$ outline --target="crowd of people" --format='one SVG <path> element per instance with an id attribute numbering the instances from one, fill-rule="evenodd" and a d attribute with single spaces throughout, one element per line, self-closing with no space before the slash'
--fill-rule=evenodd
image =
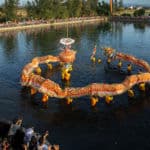
<path id="1" fill-rule="evenodd" d="M 8 129 L 7 135 L 3 136 L 0 135 L 0 150 L 59 150 L 59 145 L 52 145 L 48 142 L 47 138 L 49 134 L 49 132 L 47 131 L 41 135 L 37 133 L 34 131 L 34 127 L 31 127 L 26 129 L 22 127 L 22 119 L 17 119 L 17 120 L 11 123 Z"/>
<path id="2" fill-rule="evenodd" d="M 6 27 L 11 27 L 22 26 L 31 25 L 42 24 L 57 23 L 62 22 L 75 21 L 84 20 L 97 19 L 101 17 L 97 16 L 94 16 L 96 17 L 81 17 L 77 18 L 77 17 L 65 19 L 51 19 L 47 20 L 41 19 L 34 20 L 36 19 L 32 20 L 34 19 L 29 20 L 17 21 L 8 21 L 4 23 L 0 23 L 0 26 L 1 28 Z"/>

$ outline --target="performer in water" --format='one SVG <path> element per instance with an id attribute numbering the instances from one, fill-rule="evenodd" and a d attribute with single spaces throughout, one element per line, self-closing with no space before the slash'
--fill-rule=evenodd
<path id="1" fill-rule="evenodd" d="M 96 50 L 96 44 L 93 50 L 93 52 L 91 58 L 95 56 L 96 52 L 97 48 Z"/>
<path id="2" fill-rule="evenodd" d="M 94 63 L 96 60 L 95 56 L 96 52 L 97 48 L 96 50 L 96 44 L 93 50 L 92 54 L 90 58 Z"/>

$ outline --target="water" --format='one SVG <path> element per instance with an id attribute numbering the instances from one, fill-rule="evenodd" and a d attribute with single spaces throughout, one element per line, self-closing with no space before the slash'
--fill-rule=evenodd
<path id="1" fill-rule="evenodd" d="M 123 1 L 123 5 L 126 6 L 139 6 L 150 7 L 150 1 L 148 0 L 121 0 Z M 105 2 L 109 3 L 109 0 L 104 0 Z M 99 0 L 102 1 L 103 1 L 103 0 Z M 118 1 L 119 1 L 120 0 L 118 0 Z"/>
<path id="2" fill-rule="evenodd" d="M 149 139 L 150 140 L 149 132 L 150 122 L 150 98 L 139 95 L 135 101 L 128 101 L 126 93 L 120 96 L 116 96 L 114 102 L 110 107 L 106 105 L 102 98 L 94 110 L 90 106 L 89 97 L 83 97 L 74 100 L 72 106 L 67 106 L 63 100 L 52 98 L 49 99 L 48 108 L 43 108 L 40 102 L 41 94 L 37 94 L 35 98 L 31 98 L 27 90 L 23 90 L 20 84 L 20 77 L 21 71 L 24 65 L 31 61 L 33 57 L 51 54 L 52 55 L 57 55 L 60 51 L 59 39 L 66 36 L 66 28 L 62 27 L 55 27 L 51 28 L 47 28 L 6 33 L 0 33 L 0 91 L 0 118 L 5 118 L 10 120 L 19 115 L 24 117 L 24 127 L 34 126 L 36 130 L 42 132 L 49 129 L 50 134 L 49 139 L 52 144 L 55 143 L 60 144 L 61 150 L 73 150 L 80 149 L 84 150 L 91 149 L 139 149 L 150 149 Z M 100 49 L 103 46 L 110 46 L 122 52 L 130 54 L 150 62 L 149 58 L 150 54 L 149 48 L 150 46 L 150 25 L 141 24 L 105 23 L 107 24 L 83 25 L 78 25 L 69 27 L 69 35 L 77 41 L 73 46 L 73 47 L 77 52 L 76 60 L 74 64 L 70 85 L 75 87 L 80 86 L 84 86 L 93 82 L 103 82 L 108 83 L 121 82 L 125 77 L 125 75 L 113 70 L 108 70 L 105 63 L 105 59 Z M 63 84 L 60 79 L 60 67 L 56 65 L 51 73 L 46 71 L 46 67 L 43 65 L 43 77 L 50 78 L 63 86 Z M 97 44 L 97 57 L 101 57 L 103 63 L 94 65 L 90 63 L 90 55 L 95 44 Z M 137 72 L 138 67 L 134 67 L 133 73 Z M 139 94 L 137 90 L 136 94 Z"/>

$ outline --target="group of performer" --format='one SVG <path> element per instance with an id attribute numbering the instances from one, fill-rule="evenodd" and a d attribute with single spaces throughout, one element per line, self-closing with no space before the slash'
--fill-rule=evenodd
<path id="1" fill-rule="evenodd" d="M 129 55 L 117 52 L 114 49 L 110 48 L 103 48 L 104 53 L 106 57 L 107 61 L 108 64 L 112 64 L 110 63 L 115 60 L 119 60 L 117 66 L 118 69 L 122 69 L 123 61 L 127 61 L 129 62 L 127 66 L 127 72 L 130 73 L 125 79 L 123 82 L 119 83 L 112 84 L 96 83 L 91 83 L 91 84 L 84 87 L 71 87 L 61 88 L 60 85 L 49 79 L 45 79 L 40 75 L 42 70 L 39 66 L 41 64 L 46 63 L 50 71 L 53 67 L 51 63 L 53 62 L 57 62 L 61 63 L 62 66 L 61 75 L 62 80 L 68 81 L 71 77 L 71 72 L 73 68 L 72 65 L 75 59 L 75 56 L 76 52 L 72 50 L 68 46 L 58 55 L 60 56 L 52 56 L 50 55 L 41 57 L 37 57 L 35 58 L 23 68 L 21 78 L 21 82 L 22 86 L 26 86 L 31 88 L 31 94 L 36 94 L 36 92 L 39 92 L 43 94 L 43 96 L 42 100 L 44 103 L 48 101 L 49 97 L 63 98 L 67 99 L 67 104 L 71 104 L 73 102 L 73 98 L 79 97 L 87 95 L 91 96 L 91 105 L 94 106 L 96 105 L 98 101 L 98 97 L 105 97 L 106 104 L 110 104 L 113 100 L 113 96 L 122 94 L 123 93 L 127 91 L 129 97 L 134 97 L 134 92 L 132 88 L 133 86 L 137 84 L 139 85 L 139 89 L 144 92 L 146 89 L 146 83 L 150 81 L 150 67 L 148 63 L 146 61 L 138 59 L 136 57 Z M 138 73 L 138 74 L 131 75 L 133 64 L 137 65 L 144 68 L 145 72 Z M 92 53 L 91 58 L 92 62 L 96 62 L 96 56 L 97 47 L 95 46 Z M 102 61 L 99 57 L 98 59 L 98 63 L 101 63 Z"/>
<path id="2" fill-rule="evenodd" d="M 117 58 L 114 59 L 114 53 L 116 53 L 117 54 L 115 50 L 109 47 L 105 48 L 103 49 L 105 53 L 103 53 L 107 56 L 107 60 L 106 61 L 109 67 L 110 67 L 111 62 Z M 130 62 L 127 64 L 127 75 L 131 75 L 132 71 L 133 68 L 132 63 L 134 64 L 134 62 L 130 61 L 130 58 L 132 58 L 131 61 L 133 58 L 133 56 L 132 56 L 128 58 L 127 55 L 124 55 L 126 58 L 125 60 Z M 139 89 L 141 92 L 145 92 L 146 90 L 146 82 L 142 82 L 138 84 Z M 95 58 L 96 52 L 97 51 L 96 44 L 95 46 L 92 53 L 91 58 L 90 56 L 91 61 L 95 63 L 96 61 L 96 56 Z M 130 98 L 131 98 L 135 97 L 135 93 L 133 89 L 128 89 L 127 91 L 129 99 Z M 94 106 L 95 106 L 98 101 L 98 97 L 94 96 L 92 96 L 91 99 L 91 105 Z M 118 70 L 121 71 L 123 65 L 123 61 L 120 59 L 119 58 L 117 65 Z M 113 99 L 113 96 L 105 96 L 105 102 L 108 104 L 110 104 Z M 141 60 L 141 62 L 144 64 L 141 66 L 148 66 L 148 63 L 144 62 L 146 61 Z M 141 67 L 140 61 L 137 63 L 136 59 L 134 60 L 136 65 L 138 65 L 140 64 Z M 144 68 L 148 70 L 146 71 L 150 71 L 149 68 L 150 67 L 146 67 Z M 138 74 L 142 73 L 141 70 L 141 69 L 139 69 L 140 71 L 139 70 Z M 99 57 L 98 60 L 101 60 L 100 62 L 102 62 L 102 60 Z M 124 60 L 124 59 L 122 56 L 123 60 Z M 123 56 L 123 54 L 121 55 Z"/>

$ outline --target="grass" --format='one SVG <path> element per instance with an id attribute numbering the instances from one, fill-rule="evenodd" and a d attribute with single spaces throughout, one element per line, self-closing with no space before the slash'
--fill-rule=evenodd
<path id="1" fill-rule="evenodd" d="M 127 9 L 123 9 L 118 11 L 113 12 L 113 15 L 115 15 L 119 16 L 123 14 L 130 14 L 132 16 L 134 12 L 136 9 L 131 9 L 133 10 Z M 145 16 L 148 16 L 150 13 L 150 8 L 148 9 L 146 9 L 145 12 Z"/>

